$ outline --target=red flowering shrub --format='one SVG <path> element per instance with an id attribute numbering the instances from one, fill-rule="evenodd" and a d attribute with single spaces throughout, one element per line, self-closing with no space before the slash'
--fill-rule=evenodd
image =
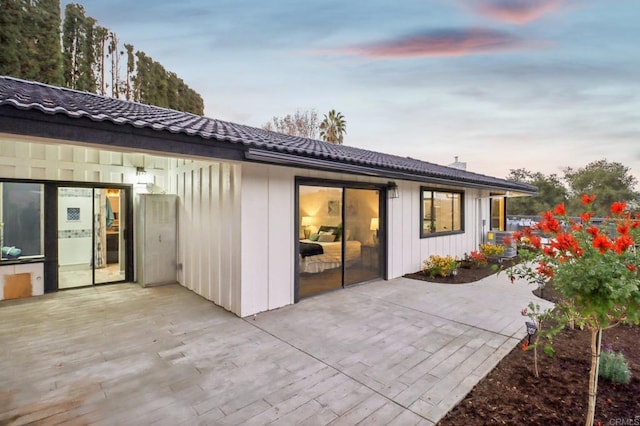
<path id="1" fill-rule="evenodd" d="M 580 215 L 580 222 L 572 221 L 568 218 L 563 204 L 558 205 L 554 210 L 543 213 L 542 220 L 536 228 L 549 238 L 549 243 L 540 250 L 527 250 L 530 245 L 540 247 L 541 240 L 534 240 L 534 230 L 526 230 L 522 233 L 513 233 L 513 239 L 523 250 L 518 251 L 524 262 L 508 269 L 507 273 L 512 280 L 516 277 L 525 279 L 531 283 L 539 283 L 553 278 L 554 287 L 566 302 L 556 310 L 558 320 L 577 320 L 578 324 L 587 327 L 592 332 L 592 362 L 590 374 L 589 403 L 587 415 L 587 424 L 592 424 L 595 410 L 598 362 L 600 354 L 601 330 L 622 323 L 638 324 L 640 317 L 640 278 L 637 271 L 638 260 L 634 246 L 640 243 L 640 220 L 626 211 L 626 202 L 616 202 L 611 205 L 611 217 L 599 224 L 592 223 L 593 215 L 590 208 L 596 196 L 584 194 L 581 200 L 587 211 Z"/>

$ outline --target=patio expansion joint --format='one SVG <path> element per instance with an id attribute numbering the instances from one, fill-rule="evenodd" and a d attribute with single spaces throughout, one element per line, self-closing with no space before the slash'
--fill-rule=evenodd
<path id="1" fill-rule="evenodd" d="M 303 349 L 297 346 L 261 327 L 252 320 L 243 317 L 242 320 L 263 332 L 269 335 L 288 346 L 308 356 L 340 374 L 345 376 L 383 398 L 391 403 L 403 408 L 411 412 L 428 421 L 432 421 L 431 420 L 416 412 L 408 406 L 404 405 L 383 394 L 349 374 L 333 365 L 329 364 L 323 360 Z"/>

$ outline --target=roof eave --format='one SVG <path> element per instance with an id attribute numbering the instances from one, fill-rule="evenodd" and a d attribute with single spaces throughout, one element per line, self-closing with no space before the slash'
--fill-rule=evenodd
<path id="1" fill-rule="evenodd" d="M 505 185 L 476 182 L 469 180 L 452 177 L 441 177 L 424 174 L 418 174 L 400 170 L 380 167 L 366 166 L 332 160 L 327 160 L 253 148 L 249 148 L 245 153 L 245 160 L 276 165 L 300 167 L 307 167 L 319 170 L 362 175 L 392 179 L 398 179 L 430 184 L 457 185 L 469 188 L 492 190 L 512 191 L 525 195 L 534 195 L 538 192 L 535 187 L 530 190 L 521 186 L 510 185 L 506 182 Z"/>

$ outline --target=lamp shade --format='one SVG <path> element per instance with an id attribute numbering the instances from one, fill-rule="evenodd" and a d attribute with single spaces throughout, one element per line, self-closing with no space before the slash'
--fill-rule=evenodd
<path id="1" fill-rule="evenodd" d="M 312 217 L 308 216 L 303 216 L 302 218 L 301 225 L 305 227 L 310 226 L 312 223 Z"/>
<path id="2" fill-rule="evenodd" d="M 373 231 L 377 231 L 379 228 L 379 218 L 375 217 L 377 218 L 371 218 L 370 226 L 370 230 Z"/>

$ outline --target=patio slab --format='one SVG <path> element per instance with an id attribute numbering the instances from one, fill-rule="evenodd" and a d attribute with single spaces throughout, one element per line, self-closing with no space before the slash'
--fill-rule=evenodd
<path id="1" fill-rule="evenodd" d="M 365 284 L 303 300 L 299 304 L 241 319 L 178 285 L 150 288 L 127 284 L 64 291 L 36 298 L 0 302 L 0 424 L 130 424 L 134 423 L 181 424 L 372 424 L 425 425 L 434 424 L 453 406 L 516 345 L 525 332 L 520 309 L 535 298 L 525 285 L 511 285 L 503 275 L 467 285 L 440 285 L 401 278 Z"/>

